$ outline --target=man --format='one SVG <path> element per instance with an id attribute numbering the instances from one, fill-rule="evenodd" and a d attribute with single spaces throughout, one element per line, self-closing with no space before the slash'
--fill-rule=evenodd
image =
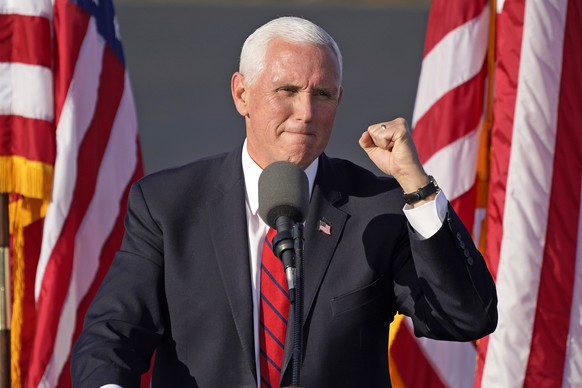
<path id="1" fill-rule="evenodd" d="M 474 340 L 493 331 L 497 321 L 495 286 L 482 258 L 444 196 L 423 169 L 404 119 L 370 125 L 358 141 L 375 164 L 391 178 L 380 178 L 344 160 L 328 158 L 324 153 L 341 97 L 341 54 L 332 38 L 319 27 L 303 19 L 286 17 L 273 20 L 254 32 L 243 45 L 239 71 L 232 76 L 231 89 L 236 109 L 245 118 L 246 143 L 234 151 L 144 178 L 131 189 L 123 244 L 87 315 L 84 330 L 74 348 L 73 381 L 79 387 L 96 387 L 111 383 L 130 388 L 138 385 L 139 375 L 147 370 L 151 355 L 155 350 L 154 387 L 247 387 L 289 385 L 291 380 L 289 338 L 279 361 L 268 355 L 263 346 L 265 333 L 261 261 L 270 254 L 261 250 L 268 228 L 257 215 L 257 181 L 262 169 L 276 161 L 289 161 L 304 169 L 309 179 L 311 199 L 305 224 L 304 335 L 301 385 L 305 387 L 390 387 L 387 357 L 388 325 L 397 310 L 412 317 L 416 335 L 458 341 Z M 402 193 L 415 193 L 424 188 L 406 204 Z"/>

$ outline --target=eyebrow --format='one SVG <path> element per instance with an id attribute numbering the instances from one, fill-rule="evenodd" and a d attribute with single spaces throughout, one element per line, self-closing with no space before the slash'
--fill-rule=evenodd
<path id="1" fill-rule="evenodd" d="M 333 89 L 323 88 L 314 88 L 313 90 L 313 94 L 323 94 L 332 97 L 336 95 L 336 93 Z"/>
<path id="2" fill-rule="evenodd" d="M 276 87 L 275 90 L 288 89 L 298 90 L 301 88 L 298 86 L 293 84 L 287 83 Z"/>
<path id="3" fill-rule="evenodd" d="M 316 87 L 312 89 L 312 94 L 322 94 L 327 95 L 331 97 L 333 97 L 337 95 L 337 90 L 321 87 Z M 286 83 L 275 88 L 275 90 L 290 89 L 294 91 L 298 91 L 302 87 L 290 83 Z"/>

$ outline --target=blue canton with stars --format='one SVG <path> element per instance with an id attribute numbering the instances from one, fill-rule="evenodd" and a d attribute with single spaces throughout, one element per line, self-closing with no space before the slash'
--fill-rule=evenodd
<path id="1" fill-rule="evenodd" d="M 98 32 L 105 40 L 110 47 L 115 53 L 123 64 L 125 65 L 124 55 L 120 38 L 119 27 L 117 21 L 113 4 L 111 0 L 68 0 L 70 1 L 86 11 L 95 19 Z"/>

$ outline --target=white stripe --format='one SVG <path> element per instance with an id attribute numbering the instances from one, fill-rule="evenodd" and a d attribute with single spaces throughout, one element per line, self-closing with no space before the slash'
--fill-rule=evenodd
<path id="1" fill-rule="evenodd" d="M 477 353 L 472 343 L 468 342 L 438 341 L 423 337 L 421 338 L 415 338 L 426 360 L 431 366 L 433 370 L 439 377 L 446 387 L 453 388 L 463 388 L 473 386 L 474 381 Z M 410 333 L 414 332 L 412 320 L 406 316 L 403 321 Z"/>
<path id="2" fill-rule="evenodd" d="M 119 206 L 128 183 L 132 178 L 137 162 L 137 125 L 133 99 L 127 73 L 125 77 L 126 87 L 113 126 L 111 134 L 98 175 L 95 193 L 75 239 L 75 247 L 72 276 L 66 300 L 61 314 L 56 338 L 51 359 L 43 377 L 43 384 L 49 387 L 57 386 L 58 379 L 69 356 L 72 345 L 73 334 L 75 329 L 78 306 L 85 296 L 93 282 L 99 266 L 101 251 L 115 225 L 116 220 L 121 210 Z"/>
<path id="3" fill-rule="evenodd" d="M 28 118 L 53 121 L 53 87 L 52 83 L 53 77 L 52 71 L 48 68 L 43 66 L 18 63 L 8 63 L 2 62 L 0 65 L 0 115 L 15 115 Z"/>
<path id="4" fill-rule="evenodd" d="M 0 3 L 0 14 L 18 14 L 22 15 L 35 16 L 52 17 L 52 1 L 48 0 L 2 0 L 2 3 Z"/>
<path id="5" fill-rule="evenodd" d="M 78 150 L 93 117 L 97 98 L 104 46 L 104 40 L 98 36 L 94 18 L 91 18 L 88 27 L 77 61 L 72 81 L 67 94 L 56 132 L 57 147 L 52 198 L 44 223 L 43 238 L 35 283 L 35 299 L 38 300 L 45 270 L 54 247 L 61 233 L 62 228 L 69 211 L 77 176 L 77 158 Z"/>
<path id="6" fill-rule="evenodd" d="M 419 119 L 442 97 L 451 90 L 467 81 L 476 75 L 482 67 L 487 50 L 489 15 L 489 9 L 486 5 L 480 15 L 448 33 L 423 59 L 412 123 L 414 128 Z"/>
<path id="7" fill-rule="evenodd" d="M 473 386 L 475 374 L 476 360 L 477 354 L 473 343 L 463 342 L 441 341 L 432 340 L 427 338 L 416 338 L 417 342 L 421 345 L 422 351 L 433 366 L 434 370 L 439 374 L 442 379 L 445 386 L 451 388 L 463 388 Z"/>
<path id="8" fill-rule="evenodd" d="M 476 170 L 481 122 L 477 128 L 463 137 L 449 144 L 438 151 L 428 160 L 424 163 L 424 167 L 428 174 L 432 174 L 449 200 L 453 200 L 465 193 L 474 185 L 476 177 Z"/>
<path id="9" fill-rule="evenodd" d="M 565 364 L 563 387 L 582 387 L 582 205 L 580 208 L 577 239 L 576 264 L 574 290 L 573 299 L 571 308 L 570 329 L 569 331 Z M 582 193 L 582 186 L 579 192 Z"/>
<path id="10" fill-rule="evenodd" d="M 422 337 L 424 338 L 416 338 L 417 343 L 419 344 L 423 353 L 426 357 L 428 362 L 432 365 L 433 369 L 439 376 L 446 387 L 453 388 L 463 388 L 473 386 L 474 380 L 477 353 L 472 343 L 467 342 L 437 341 Z M 409 328 L 411 333 L 414 332 L 412 322 L 407 316 L 405 322 Z"/>
<path id="11" fill-rule="evenodd" d="M 525 11 L 518 85 L 503 224 L 503 232 L 497 281 L 499 321 L 497 329 L 490 337 L 482 383 L 483 387 L 518 387 L 523 384 L 531 341 L 545 240 L 555 143 L 565 17 L 567 0 L 555 0 L 542 2 L 528 0 L 525 5 Z"/>
<path id="12" fill-rule="evenodd" d="M 477 207 L 475 210 L 475 216 L 472 235 L 473 236 L 473 240 L 478 244 L 480 242 L 482 230 L 483 230 L 483 222 L 485 219 L 487 215 L 486 213 L 486 209 L 484 208 Z"/>

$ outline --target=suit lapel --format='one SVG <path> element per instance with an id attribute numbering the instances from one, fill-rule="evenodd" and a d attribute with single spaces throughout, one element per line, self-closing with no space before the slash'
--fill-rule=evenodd
<path id="1" fill-rule="evenodd" d="M 335 206 L 342 198 L 341 192 L 334 188 L 334 173 L 326 156 L 322 154 L 315 183 L 311 198 L 308 216 L 306 220 L 304 233 L 305 245 L 303 274 L 304 272 L 303 294 L 304 298 L 303 325 L 312 308 L 315 299 L 343 230 L 349 215 Z M 290 322 L 291 331 L 288 329 L 284 360 L 285 368 L 289 367 L 291 356 L 293 340 L 293 328 L 294 322 Z M 320 230 L 320 221 L 327 223 L 330 227 L 329 233 Z"/>
<path id="2" fill-rule="evenodd" d="M 322 188 L 318 185 L 314 190 L 310 207 L 310 212 L 306 221 L 305 234 L 304 275 L 304 287 L 303 291 L 304 297 L 304 318 L 308 316 L 311 310 L 318 291 L 326 272 L 345 225 L 348 215 L 334 206 L 333 203 L 341 197 L 339 192 L 330 193 L 332 197 L 324 195 Z M 330 226 L 330 235 L 324 232 L 319 230 L 320 221 Z"/>
<path id="3" fill-rule="evenodd" d="M 222 284 L 225 290 L 242 347 L 251 371 L 256 379 L 256 370 L 253 325 L 253 307 L 250 277 L 250 270 L 245 201 L 245 191 L 241 160 L 241 149 L 230 153 L 225 160 L 221 175 L 217 179 L 215 198 L 210 200 L 207 205 L 210 232 L 214 249 L 222 280 Z"/>

